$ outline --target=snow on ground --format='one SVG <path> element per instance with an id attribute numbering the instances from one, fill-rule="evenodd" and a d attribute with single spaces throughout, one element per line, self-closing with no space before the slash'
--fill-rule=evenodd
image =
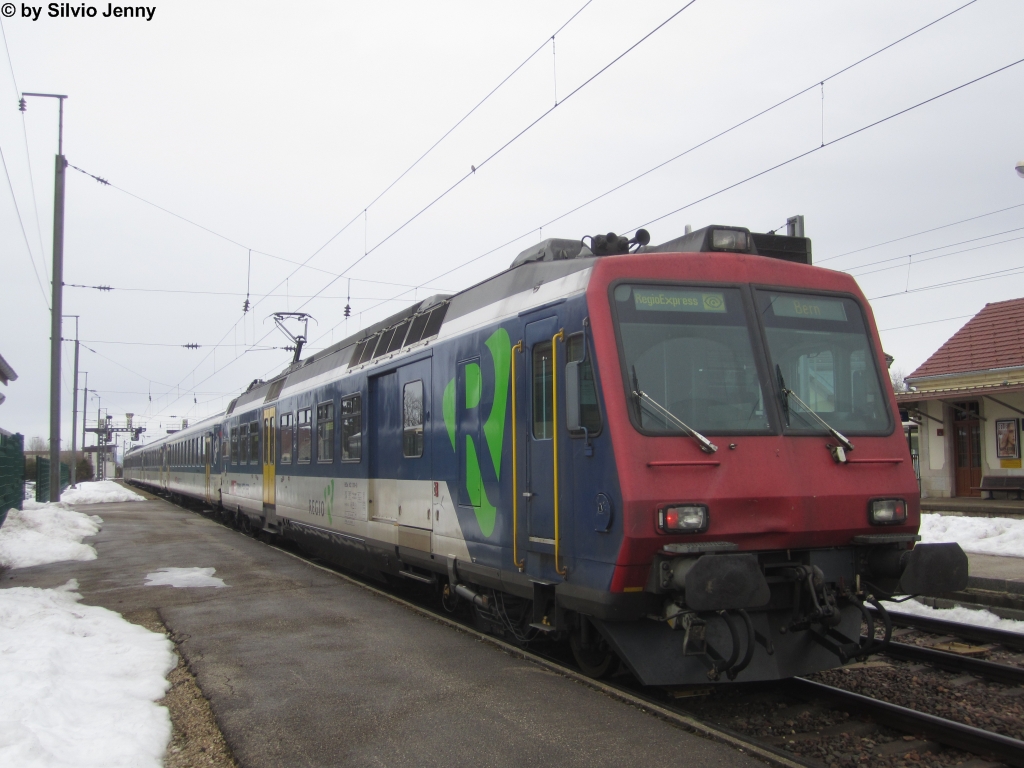
<path id="1" fill-rule="evenodd" d="M 1024 634 L 1024 621 L 1004 619 L 986 610 L 980 610 L 970 609 L 959 606 L 947 609 L 936 609 L 922 604 L 914 600 L 910 600 L 905 602 L 897 603 L 882 601 L 884 608 L 893 613 L 901 613 L 921 616 L 975 626 L 992 628 Z"/>
<path id="2" fill-rule="evenodd" d="M 67 488 L 61 494 L 61 502 L 70 505 L 77 505 L 137 501 L 145 501 L 144 497 L 112 481 L 79 482 L 76 488 Z M 24 509 L 36 508 L 42 505 L 30 499 L 23 504 Z"/>
<path id="3" fill-rule="evenodd" d="M 923 542 L 929 543 L 950 542 L 958 542 L 966 553 L 1019 557 L 1024 557 L 1024 520 L 995 517 L 974 517 L 932 514 L 922 514 L 920 532 Z"/>
<path id="4" fill-rule="evenodd" d="M 145 586 L 170 586 L 178 588 L 195 587 L 228 587 L 220 577 L 214 577 L 215 568 L 205 568 L 193 567 L 191 568 L 162 568 L 156 572 L 147 574 Z"/>
<path id="5" fill-rule="evenodd" d="M 92 560 L 97 558 L 95 548 L 82 542 L 83 537 L 96 535 L 103 521 L 99 516 L 88 515 L 69 509 L 65 503 L 39 505 L 32 502 L 33 507 L 21 510 L 11 509 L 0 531 L 0 564 L 12 568 L 22 568 L 69 560 Z"/>
<path id="6" fill-rule="evenodd" d="M 172 731 L 167 709 L 155 703 L 169 688 L 165 676 L 176 665 L 171 642 L 167 638 L 126 621 L 113 611 L 79 603 L 78 584 L 74 579 L 56 590 L 19 587 L 0 589 L 0 724 L 0 765 L 28 768 L 92 768 L 159 768 Z"/>

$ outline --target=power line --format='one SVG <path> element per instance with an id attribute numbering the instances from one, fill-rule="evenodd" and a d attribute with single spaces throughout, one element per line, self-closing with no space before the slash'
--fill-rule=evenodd
<path id="1" fill-rule="evenodd" d="M 898 44 L 914 36 L 972 4 L 978 0 L 970 0 L 970 2 L 942 16 L 828 76 L 796 92 L 789 96 L 674 156 L 556 217 L 539 226 L 540 230 L 626 187 L 658 170 L 757 119 L 771 112 L 880 54 Z M 526 234 L 539 228 L 535 227 Z"/>
<path id="2" fill-rule="evenodd" d="M 985 244 L 952 252 L 929 257 L 916 262 L 912 261 L 913 257 L 918 255 L 917 253 L 895 258 L 901 259 L 905 258 L 912 259 L 908 263 L 893 265 L 856 274 L 855 277 L 860 277 L 894 269 L 901 269 L 906 267 L 924 263 L 937 259 L 949 256 L 972 252 L 978 250 L 1024 239 L 1024 235 L 1004 240 Z M 940 250 L 946 248 L 953 247 L 958 244 L 953 244 L 930 250 Z M 849 269 L 862 268 L 860 267 L 852 267 Z"/>
<path id="3" fill-rule="evenodd" d="M 426 205 L 353 262 L 343 271 L 342 276 L 353 268 L 453 191 L 547 117 L 559 107 L 595 80 L 641 44 L 694 4 L 698 0 L 690 0 L 686 4 L 646 34 L 574 89 L 563 99 L 545 111 L 478 164 L 471 166 L 471 170 L 464 175 Z M 321 291 L 325 290 L 339 278 L 334 278 Z"/>
<path id="4" fill-rule="evenodd" d="M 1024 58 L 1016 61 L 971 80 L 890 115 L 802 153 L 723 188 L 636 227 L 631 227 L 624 231 L 632 231 L 638 228 L 647 226 L 721 194 L 812 154 L 909 112 L 1022 63 Z M 431 283 L 508 245 L 535 231 L 534 227 L 525 233 L 486 253 L 471 259 L 430 279 Z M 408 291 L 396 295 L 387 301 L 396 300 Z M 373 311 L 379 304 L 364 311 Z M 324 337 L 320 335 L 314 342 Z M 334 325 L 328 332 L 338 326 Z"/>
<path id="5" fill-rule="evenodd" d="M 249 296 L 267 298 L 271 297 L 284 298 L 285 294 L 250 294 L 241 292 L 219 291 L 208 291 L 189 289 L 172 289 L 99 285 L 74 284 L 64 283 L 64 287 L 98 290 L 104 292 L 118 291 L 198 295 L 232 296 L 236 297 Z M 348 298 L 359 301 L 377 301 L 382 297 L 359 297 L 307 295 L 292 295 L 288 298 L 317 298 L 338 300 Z M 418 286 L 404 286 L 414 290 Z"/>
<path id="6" fill-rule="evenodd" d="M 882 242 L 860 248 L 833 256 L 817 260 L 816 263 L 827 261 L 879 247 L 903 240 L 908 239 L 939 230 L 1011 210 L 1024 206 L 1024 202 L 1011 206 L 953 222 Z"/>
<path id="7" fill-rule="evenodd" d="M 975 315 L 970 314 L 968 315 L 956 316 L 952 317 L 904 325 L 882 329 L 878 329 L 880 333 L 885 332 L 914 327 L 951 321 L 954 320 L 970 318 Z"/>
<path id="8" fill-rule="evenodd" d="M 780 107 L 805 93 L 871 59 L 898 44 L 912 37 L 965 8 L 977 1 L 971 0 L 965 4 L 864 57 L 815 83 L 766 108 L 678 154 L 658 164 L 638 175 L 567 211 L 537 227 L 533 227 L 508 241 L 455 267 L 428 281 L 433 282 L 500 250 L 515 242 L 564 218 L 633 183 L 638 180 L 764 115 Z M 395 301 L 406 292 L 402 292 L 388 301 Z M 366 311 L 372 311 L 378 304 Z M 328 332 L 339 326 L 335 325 Z"/>
<path id="9" fill-rule="evenodd" d="M 3 165 L 10 192 L 12 197 L 29 258 L 32 265 L 33 272 L 43 296 L 45 304 L 49 312 L 50 306 L 45 289 L 39 276 L 22 218 L 4 154 L 0 146 L 0 161 Z"/>
<path id="10" fill-rule="evenodd" d="M 873 301 L 898 296 L 902 296 L 907 294 L 927 291 L 936 289 L 1011 276 L 1024 273 L 1024 266 L 1018 266 L 979 275 L 976 275 L 917 288 L 895 293 L 887 294 L 869 298 L 868 301 Z"/>
<path id="11" fill-rule="evenodd" d="M 636 227 L 630 227 L 626 231 L 650 225 L 760 177 L 810 155 L 912 111 L 1018 65 L 1024 62 L 1024 58 L 1018 60 L 954 87 L 918 103 L 861 127 L 806 151 L 730 185 L 662 215 Z"/>

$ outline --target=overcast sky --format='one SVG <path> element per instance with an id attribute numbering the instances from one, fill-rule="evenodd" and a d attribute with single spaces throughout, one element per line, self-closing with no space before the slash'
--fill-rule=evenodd
<path id="1" fill-rule="evenodd" d="M 113 286 L 112 292 L 66 287 L 63 312 L 80 315 L 81 369 L 117 421 L 131 410 L 154 437 L 172 426 L 219 411 L 253 379 L 278 372 L 291 357 L 268 315 L 277 310 L 309 310 L 311 348 L 319 348 L 434 292 L 459 290 L 507 267 L 518 252 L 541 237 L 539 226 L 812 85 L 802 96 L 543 229 L 543 236 L 572 237 L 635 228 L 803 153 L 1024 57 L 1024 5 L 1017 0 L 980 0 L 818 87 L 833 74 L 965 4 L 935 0 L 831 2 L 698 0 L 580 90 L 573 91 L 685 5 L 684 0 L 592 1 L 550 41 L 586 0 L 512 3 L 162 2 L 150 19 L 103 17 L 105 2 L 94 18 L 23 18 L 21 1 L 2 23 L 7 49 L 0 61 L 0 142 L 14 195 L 0 179 L 0 353 L 19 374 L 0 409 L 0 427 L 30 436 L 48 435 L 49 277 L 57 110 L 54 100 L 30 99 L 25 115 L 17 110 L 18 91 L 65 93 L 64 148 L 68 162 L 117 186 L 106 186 L 68 168 L 65 283 Z M 986 303 L 1024 296 L 1024 181 L 1013 168 L 1024 156 L 1023 63 L 648 225 L 655 243 L 681 235 L 685 225 L 732 224 L 766 232 L 803 213 L 817 264 L 855 273 L 873 308 L 886 350 L 908 374 Z M 362 216 L 375 198 L 547 39 L 547 45 Z M 64 438 L 70 437 L 72 345 L 65 345 Z M 467 173 L 480 169 L 397 234 L 378 244 Z M 999 213 L 865 250 L 869 246 L 1007 208 Z M 919 289 L 1001 270 L 1008 273 L 958 286 Z M 303 304 L 368 251 L 373 252 L 311 302 Z M 547 111 L 551 113 L 488 162 L 484 161 Z M 347 325 L 342 316 L 349 290 L 354 314 Z M 519 237 L 462 269 L 440 275 Z M 255 307 L 242 316 L 247 290 Z"/>

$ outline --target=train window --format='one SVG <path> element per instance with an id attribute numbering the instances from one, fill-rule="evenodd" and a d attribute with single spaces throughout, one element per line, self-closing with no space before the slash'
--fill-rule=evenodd
<path id="1" fill-rule="evenodd" d="M 292 413 L 285 413 L 280 415 L 279 423 L 280 464 L 288 464 L 292 463 L 293 430 L 293 417 Z"/>
<path id="2" fill-rule="evenodd" d="M 739 288 L 620 284 L 614 288 L 613 303 L 617 318 L 631 419 L 643 431 L 655 434 L 677 434 L 684 429 L 664 413 L 665 409 L 689 427 L 705 434 L 766 432 L 771 429 L 762 386 L 762 377 L 754 352 L 754 336 Z M 639 400 L 631 391 L 639 390 L 647 396 Z"/>
<path id="3" fill-rule="evenodd" d="M 311 459 L 311 454 L 312 438 L 311 431 L 312 427 L 311 422 L 311 408 L 306 408 L 298 411 L 297 416 L 297 459 L 298 463 L 309 463 Z"/>
<path id="4" fill-rule="evenodd" d="M 403 456 L 409 458 L 417 458 L 423 456 L 424 439 L 423 435 L 424 419 L 423 396 L 423 384 L 421 380 L 406 383 L 403 389 Z"/>
<path id="5" fill-rule="evenodd" d="M 238 428 L 239 464 L 248 464 L 249 460 L 249 448 L 248 427 L 248 423 L 241 423 Z"/>
<path id="6" fill-rule="evenodd" d="M 566 340 L 566 362 L 580 362 L 579 370 L 580 380 L 580 411 L 581 424 L 591 436 L 601 431 L 602 421 L 597 395 L 595 378 L 591 358 L 585 355 L 585 336 L 581 333 L 570 335 Z"/>
<path id="7" fill-rule="evenodd" d="M 332 402 L 317 405 L 317 453 L 319 462 L 333 462 L 334 428 L 334 404 Z"/>
<path id="8" fill-rule="evenodd" d="M 238 464 L 239 460 L 239 450 L 238 452 L 239 442 L 238 436 L 239 431 L 237 427 L 232 427 L 230 430 L 230 462 L 233 464 Z"/>
<path id="9" fill-rule="evenodd" d="M 222 459 L 229 459 L 230 455 L 230 440 L 224 440 L 222 435 L 221 446 Z"/>
<path id="10" fill-rule="evenodd" d="M 536 439 L 552 439 L 552 413 L 551 384 L 552 378 L 551 341 L 534 345 L 533 350 L 533 385 L 532 412 L 533 434 Z"/>
<path id="11" fill-rule="evenodd" d="M 394 335 L 388 347 L 387 352 L 395 351 L 402 348 L 404 344 L 407 332 L 409 328 L 409 320 L 404 320 L 395 330 Z"/>
<path id="12" fill-rule="evenodd" d="M 359 461 L 361 457 L 362 434 L 361 411 L 361 394 L 356 394 L 341 399 L 341 441 L 342 461 Z"/>
<path id="13" fill-rule="evenodd" d="M 852 298 L 834 296 L 757 291 L 773 368 L 796 397 L 788 397 L 788 427 L 793 430 L 821 432 L 824 428 L 797 400 L 801 400 L 833 428 L 850 435 L 888 433 L 893 428 L 881 377 L 860 307 Z"/>
<path id="14" fill-rule="evenodd" d="M 252 421 L 249 426 L 250 450 L 250 464 L 260 464 L 260 425 L 259 421 Z"/>

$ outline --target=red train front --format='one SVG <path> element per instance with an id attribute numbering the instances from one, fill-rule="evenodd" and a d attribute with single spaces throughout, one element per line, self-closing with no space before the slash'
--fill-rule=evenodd
<path id="1" fill-rule="evenodd" d="M 585 427 L 596 376 L 617 474 L 622 536 L 607 601 L 599 610 L 562 598 L 561 603 L 582 613 L 572 646 L 583 667 L 598 675 L 619 656 L 645 685 L 781 678 L 827 668 L 877 649 L 874 639 L 861 642 L 861 621 L 876 622 L 867 606 L 893 594 L 940 594 L 965 587 L 968 563 L 958 545 L 915 545 L 919 523 L 919 492 L 874 321 L 864 296 L 850 275 L 810 266 L 810 244 L 806 239 L 753 234 L 737 227 L 709 227 L 672 242 L 624 254 L 595 259 L 585 293 L 595 372 L 567 374 L 565 404 L 571 429 Z M 607 238 L 594 244 L 595 255 L 614 246 Z"/>

